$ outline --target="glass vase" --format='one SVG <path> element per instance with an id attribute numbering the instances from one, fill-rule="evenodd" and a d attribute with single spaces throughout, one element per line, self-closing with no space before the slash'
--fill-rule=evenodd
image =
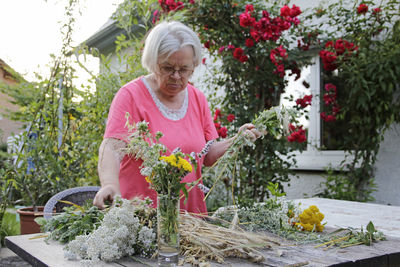
<path id="1" fill-rule="evenodd" d="M 179 196 L 175 196 L 165 195 L 159 194 L 157 199 L 158 203 L 157 208 L 157 231 L 158 253 L 158 266 L 177 266 L 179 258 L 179 215 L 180 205 Z"/>

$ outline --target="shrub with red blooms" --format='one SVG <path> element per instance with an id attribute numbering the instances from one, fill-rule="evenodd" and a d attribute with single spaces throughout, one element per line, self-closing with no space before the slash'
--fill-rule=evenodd
<path id="1" fill-rule="evenodd" d="M 318 45 L 320 44 L 320 40 L 318 38 L 319 33 L 318 31 L 314 31 L 306 34 L 307 35 L 303 37 L 299 40 L 297 40 L 297 47 L 303 50 L 304 51 L 308 51 L 311 45 Z"/>
<path id="2" fill-rule="evenodd" d="M 287 138 L 288 141 L 291 142 L 296 142 L 301 143 L 306 142 L 307 138 L 306 137 L 306 132 L 301 125 L 299 126 L 294 126 L 293 124 L 289 124 L 289 130 L 291 133 Z"/>
<path id="3" fill-rule="evenodd" d="M 240 26 L 245 28 L 249 28 L 250 34 L 256 42 L 262 41 L 266 41 L 270 40 L 275 41 L 282 35 L 282 32 L 288 30 L 293 24 L 298 26 L 299 22 L 297 16 L 301 14 L 300 8 L 294 5 L 293 5 L 292 9 L 287 6 L 282 7 L 281 12 L 281 16 L 274 17 L 273 19 L 267 11 L 262 11 L 262 17 L 258 20 L 253 16 L 255 12 L 249 12 L 248 6 L 246 6 L 246 11 L 239 16 L 240 20 Z"/>
<path id="4" fill-rule="evenodd" d="M 355 45 L 355 44 L 342 39 L 338 39 L 335 43 L 333 41 L 329 41 L 325 44 L 325 48 L 329 50 L 321 50 L 319 54 L 322 60 L 323 66 L 324 69 L 328 71 L 332 71 L 338 68 L 338 58 L 341 56 L 344 61 L 356 51 L 358 50 L 358 46 Z"/>
<path id="5" fill-rule="evenodd" d="M 233 114 L 229 114 L 226 116 L 222 114 L 221 110 L 217 108 L 214 113 L 214 124 L 220 138 L 226 138 L 228 130 L 227 127 L 223 126 L 222 125 L 222 121 L 231 123 L 234 121 L 235 117 Z"/>
<path id="6" fill-rule="evenodd" d="M 175 2 L 175 0 L 158 0 L 159 3 L 163 11 L 167 13 L 171 11 L 173 11 L 183 9 L 184 5 L 183 2 L 179 1 Z"/>
<path id="7" fill-rule="evenodd" d="M 252 17 L 250 13 L 246 11 L 239 16 L 240 20 L 240 26 L 245 27 L 253 27 L 256 21 L 255 18 Z"/>
<path id="8" fill-rule="evenodd" d="M 296 100 L 296 105 L 301 106 L 299 107 L 304 108 L 310 105 L 311 105 L 312 97 L 314 96 L 310 95 L 306 95 L 302 98 L 300 98 Z"/>
<path id="9" fill-rule="evenodd" d="M 368 11 L 368 6 L 365 4 L 360 4 L 357 9 L 357 13 L 360 14 L 366 14 Z"/>
<path id="10" fill-rule="evenodd" d="M 273 64 L 278 68 L 273 72 L 277 74 L 281 77 L 283 77 L 285 74 L 285 70 L 283 62 L 284 59 L 285 61 L 288 57 L 288 55 L 286 50 L 282 45 L 277 48 L 271 50 L 270 55 L 270 59 Z M 278 55 L 278 60 L 277 58 Z"/>
<path id="11" fill-rule="evenodd" d="M 340 108 L 337 102 L 337 89 L 335 85 L 331 83 L 327 83 L 326 85 L 325 83 L 325 92 L 323 96 L 324 104 L 328 109 L 329 110 L 320 113 L 321 119 L 325 121 L 325 122 L 329 122 L 336 121 L 336 117 L 338 113 L 340 110 Z"/>
<path id="12" fill-rule="evenodd" d="M 319 52 L 319 57 L 320 55 L 323 64 L 323 68 L 328 71 L 332 71 L 336 69 L 337 68 L 337 64 L 335 64 L 337 57 L 335 54 L 335 53 L 325 50 L 323 50 Z"/>
<path id="13" fill-rule="evenodd" d="M 227 119 L 229 122 L 233 122 L 234 118 L 235 120 L 235 115 L 231 114 L 229 114 L 227 115 Z"/>

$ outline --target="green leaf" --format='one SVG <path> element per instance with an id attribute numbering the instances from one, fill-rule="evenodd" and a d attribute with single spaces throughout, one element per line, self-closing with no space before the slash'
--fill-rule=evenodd
<path id="1" fill-rule="evenodd" d="M 369 233 L 372 235 L 376 232 L 376 230 L 372 222 L 373 221 L 370 221 L 367 226 L 366 229 L 368 232 Z"/>

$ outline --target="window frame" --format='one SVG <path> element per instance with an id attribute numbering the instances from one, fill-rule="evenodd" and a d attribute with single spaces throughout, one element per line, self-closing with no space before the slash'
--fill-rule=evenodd
<path id="1" fill-rule="evenodd" d="M 321 140 L 322 132 L 320 113 L 321 102 L 320 101 L 321 88 L 323 88 L 321 76 L 321 64 L 319 55 L 317 55 L 312 58 L 312 62 L 310 66 L 310 92 L 313 96 L 309 114 L 309 122 L 307 138 L 307 148 L 302 152 L 296 151 L 291 153 L 291 156 L 294 156 L 297 162 L 296 165 L 291 167 L 290 169 L 297 170 L 313 170 L 318 171 L 325 170 L 329 167 L 335 170 L 340 170 L 344 164 L 352 162 L 353 156 L 348 152 L 341 150 L 321 150 Z"/>

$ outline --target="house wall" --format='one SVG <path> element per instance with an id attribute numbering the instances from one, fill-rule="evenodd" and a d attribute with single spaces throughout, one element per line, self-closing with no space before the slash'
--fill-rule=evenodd
<path id="1" fill-rule="evenodd" d="M 4 115 L 8 109 L 12 111 L 17 111 L 19 107 L 10 103 L 9 104 L 10 97 L 0 92 L 0 143 L 6 143 L 8 137 L 14 134 L 18 134 L 21 130 L 22 126 L 22 123 L 17 122 L 7 119 Z M 8 84 L 15 84 L 15 81 L 9 77 L 7 72 L 5 72 L 0 66 L 0 80 Z"/>
<path id="2" fill-rule="evenodd" d="M 377 159 L 376 168 L 376 182 L 377 190 L 373 194 L 376 203 L 395 205 L 400 206 L 400 133 L 400 124 L 393 125 L 385 134 L 384 140 L 381 144 Z"/>

